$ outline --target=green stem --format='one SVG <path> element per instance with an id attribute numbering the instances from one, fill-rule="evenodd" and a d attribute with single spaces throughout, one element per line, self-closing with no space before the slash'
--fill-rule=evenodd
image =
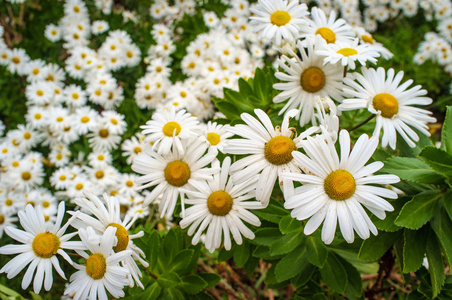
<path id="1" fill-rule="evenodd" d="M 372 114 L 371 116 L 366 119 L 366 120 L 355 126 L 347 130 L 350 132 L 362 126 L 367 123 L 371 120 L 376 117 L 376 114 Z"/>

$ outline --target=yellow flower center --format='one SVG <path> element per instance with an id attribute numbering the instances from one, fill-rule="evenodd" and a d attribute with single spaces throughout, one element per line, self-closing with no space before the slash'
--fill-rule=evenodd
<path id="1" fill-rule="evenodd" d="M 345 56 L 349 56 L 358 54 L 358 53 L 355 49 L 351 48 L 343 48 L 339 50 L 338 49 L 337 53 L 342 55 Z"/>
<path id="2" fill-rule="evenodd" d="M 352 175 L 347 171 L 342 169 L 338 169 L 330 173 L 327 177 L 324 182 L 324 189 L 329 198 L 335 200 L 345 200 L 350 198 L 354 194 L 356 187 L 356 183 Z"/>
<path id="3" fill-rule="evenodd" d="M 323 39 L 325 39 L 327 43 L 334 43 L 336 40 L 336 36 L 334 32 L 329 28 L 325 27 L 322 27 L 318 29 L 317 28 L 316 35 L 318 34 L 321 35 Z"/>
<path id="4" fill-rule="evenodd" d="M 22 61 L 19 60 L 21 59 L 17 57 L 13 57 L 12 60 L 13 63 L 18 64 Z"/>
<path id="5" fill-rule="evenodd" d="M 284 11 L 276 11 L 271 15 L 270 19 L 271 23 L 278 26 L 283 26 L 288 23 L 291 19 L 291 17 L 288 12 Z"/>
<path id="6" fill-rule="evenodd" d="M 104 172 L 101 170 L 100 170 L 96 172 L 95 175 L 96 178 L 100 179 L 104 177 Z"/>
<path id="7" fill-rule="evenodd" d="M 325 75 L 323 71 L 319 68 L 317 67 L 310 67 L 303 71 L 303 72 L 300 79 L 300 83 L 302 87 L 306 92 L 313 93 L 320 91 L 324 86 L 325 84 Z"/>
<path id="8" fill-rule="evenodd" d="M 48 208 L 50 205 L 51 204 L 47 201 L 43 201 L 42 204 L 42 205 L 44 208 Z"/>
<path id="9" fill-rule="evenodd" d="M 33 69 L 32 73 L 35 75 L 39 74 L 40 70 L 38 68 L 34 68 L 36 69 Z"/>
<path id="10" fill-rule="evenodd" d="M 271 163 L 275 165 L 280 165 L 285 164 L 289 162 L 293 159 L 292 152 L 297 149 L 293 140 L 288 137 L 282 136 L 276 136 L 268 141 L 265 146 L 264 151 L 265 156 L 267 160 Z"/>
<path id="11" fill-rule="evenodd" d="M 84 188 L 82 187 L 84 187 L 82 183 L 77 183 L 79 184 L 76 184 L 75 188 L 76 190 L 80 190 Z"/>
<path id="12" fill-rule="evenodd" d="M 374 42 L 373 38 L 371 36 L 367 35 L 362 35 L 361 38 L 365 43 L 368 43 L 373 44 Z"/>
<path id="13" fill-rule="evenodd" d="M 27 171 L 25 171 L 24 173 L 23 171 L 21 178 L 22 176 L 22 179 L 27 181 L 31 179 L 31 173 Z"/>
<path id="14" fill-rule="evenodd" d="M 179 160 L 175 160 L 167 164 L 164 171 L 166 181 L 170 184 L 174 186 L 178 187 L 182 186 L 187 183 L 188 179 L 190 178 L 191 172 L 189 166 L 184 162 Z"/>
<path id="15" fill-rule="evenodd" d="M 90 256 L 86 261 L 86 273 L 91 277 L 96 280 L 103 278 L 105 273 L 106 273 L 106 267 L 107 267 L 105 258 L 103 255 L 99 253 L 95 253 Z"/>
<path id="16" fill-rule="evenodd" d="M 118 123 L 118 122 L 115 118 L 111 118 L 111 120 L 110 120 L 112 124 L 117 125 Z"/>
<path id="17" fill-rule="evenodd" d="M 5 222 L 5 218 L 4 215 L 0 215 L 0 225 L 4 223 Z"/>
<path id="18" fill-rule="evenodd" d="M 59 176 L 59 180 L 64 181 L 68 178 L 63 174 Z"/>
<path id="19" fill-rule="evenodd" d="M 99 136 L 103 138 L 107 138 L 109 136 L 109 132 L 108 129 L 102 128 L 104 129 L 99 130 Z"/>
<path id="20" fill-rule="evenodd" d="M 135 154 L 139 154 L 141 151 L 142 153 L 142 151 L 141 147 L 137 147 L 139 146 L 135 147 L 133 151 L 134 151 Z"/>
<path id="21" fill-rule="evenodd" d="M 374 96 L 372 103 L 373 107 L 378 111 L 380 111 L 382 116 L 386 118 L 391 118 L 398 113 L 399 106 L 398 102 L 396 98 L 390 94 L 386 93 L 381 93 Z"/>
<path id="22" fill-rule="evenodd" d="M 175 135 L 177 136 L 180 132 L 181 131 L 181 127 L 177 122 L 171 121 L 164 125 L 162 130 L 165 135 L 169 137 L 172 137 L 175 130 Z"/>
<path id="23" fill-rule="evenodd" d="M 49 232 L 45 232 L 39 234 L 34 237 L 32 244 L 32 248 L 37 257 L 44 258 L 50 258 L 57 253 L 58 250 L 60 246 L 60 241 L 58 237 L 56 235 Z"/>
<path id="24" fill-rule="evenodd" d="M 132 187 L 134 185 L 133 181 L 129 180 L 127 182 L 126 180 L 126 184 L 128 187 Z"/>
<path id="25" fill-rule="evenodd" d="M 59 153 L 56 155 L 56 159 L 58 160 L 62 160 L 63 159 L 63 155 Z"/>
<path id="26" fill-rule="evenodd" d="M 129 235 L 127 231 L 122 225 L 115 223 L 111 223 L 106 227 L 114 227 L 116 228 L 116 232 L 115 234 L 118 240 L 117 245 L 113 247 L 114 252 L 119 252 L 124 250 L 127 249 L 129 242 Z"/>
<path id="27" fill-rule="evenodd" d="M 25 132 L 23 136 L 24 138 L 28 140 L 29 139 L 31 138 L 31 134 L 29 132 Z"/>
<path id="28" fill-rule="evenodd" d="M 90 121 L 90 118 L 86 116 L 84 116 L 79 120 L 83 123 L 86 123 Z"/>
<path id="29" fill-rule="evenodd" d="M 221 190 L 211 193 L 207 200 L 207 204 L 209 212 L 214 215 L 220 216 L 224 216 L 228 214 L 231 209 L 232 209 L 233 201 L 232 197 L 226 192 Z"/>
<path id="30" fill-rule="evenodd" d="M 61 122 L 65 119 L 64 118 L 60 116 L 56 118 L 56 119 L 57 122 Z"/>
<path id="31" fill-rule="evenodd" d="M 42 115 L 40 113 L 36 113 L 34 116 L 35 119 L 38 120 L 42 118 Z"/>
<path id="32" fill-rule="evenodd" d="M 37 90 L 36 93 L 38 96 L 43 96 L 44 94 L 42 90 Z"/>
<path id="33" fill-rule="evenodd" d="M 5 200 L 5 205 L 8 206 L 12 206 L 13 204 L 13 200 L 9 198 Z"/>
<path id="34" fill-rule="evenodd" d="M 214 146 L 218 144 L 220 141 L 220 137 L 217 133 L 211 132 L 210 131 L 207 135 L 207 140 L 210 144 Z"/>
<path id="35" fill-rule="evenodd" d="M 76 93 L 73 93 L 72 96 L 73 99 L 78 99 L 79 97 L 80 96 Z"/>
<path id="36" fill-rule="evenodd" d="M 104 159 L 104 155 L 100 154 L 97 156 L 97 158 L 99 161 L 103 161 Z"/>
<path id="37" fill-rule="evenodd" d="M 19 162 L 17 161 L 13 161 L 11 165 L 14 167 L 18 167 L 19 166 Z"/>

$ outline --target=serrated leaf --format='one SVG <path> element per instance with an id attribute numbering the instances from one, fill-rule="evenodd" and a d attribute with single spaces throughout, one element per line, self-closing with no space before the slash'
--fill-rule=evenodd
<path id="1" fill-rule="evenodd" d="M 384 255 L 384 254 L 395 242 L 399 238 L 402 233 L 401 229 L 400 231 L 394 232 L 381 232 L 376 236 L 371 235 L 368 239 L 364 240 L 360 248 L 358 255 L 358 259 L 365 261 L 377 260 Z"/>
<path id="2" fill-rule="evenodd" d="M 330 288 L 341 294 L 343 294 L 346 288 L 348 277 L 344 267 L 340 261 L 334 253 L 330 252 L 327 258 L 327 262 L 325 263 L 323 267 L 320 271 L 321 276 L 326 285 Z"/>
<path id="3" fill-rule="evenodd" d="M 424 226 L 418 230 L 413 230 L 405 229 L 404 232 L 403 258 L 403 273 L 408 273 L 417 271 L 421 267 L 425 254 L 426 245 L 428 240 L 429 232 L 428 226 Z"/>
<path id="4" fill-rule="evenodd" d="M 234 256 L 233 256 L 235 264 L 240 268 L 243 267 L 248 260 L 250 256 L 250 246 L 248 242 L 244 241 L 242 245 L 238 245 L 235 247 Z"/>
<path id="5" fill-rule="evenodd" d="M 249 242 L 255 243 L 253 244 L 261 245 L 269 247 L 277 240 L 282 236 L 278 228 L 274 228 L 271 227 L 267 228 L 262 228 L 258 229 L 255 233 L 255 238 Z"/>
<path id="6" fill-rule="evenodd" d="M 447 260 L 449 266 L 452 266 L 452 222 L 448 214 L 442 210 L 431 220 L 430 224 L 436 235 L 441 245 Z"/>
<path id="7" fill-rule="evenodd" d="M 232 121 L 238 119 L 240 119 L 240 111 L 231 103 L 219 98 L 211 98 L 214 103 L 216 108 L 222 113 L 226 116 L 226 118 Z"/>
<path id="8" fill-rule="evenodd" d="M 307 250 L 303 247 L 297 247 L 291 252 L 285 256 L 276 264 L 275 273 L 276 278 L 278 283 L 289 279 L 297 275 L 304 268 L 306 264 L 308 264 L 305 254 Z"/>
<path id="9" fill-rule="evenodd" d="M 296 247 L 303 241 L 304 235 L 301 230 L 297 232 L 293 232 L 286 235 L 285 235 L 273 243 L 270 247 L 270 254 L 273 255 L 277 255 L 289 253 L 291 251 Z"/>
<path id="10" fill-rule="evenodd" d="M 207 284 L 208 285 L 204 288 L 208 289 L 211 288 L 215 286 L 220 282 L 221 278 L 222 277 L 214 273 L 200 273 L 202 274 L 198 274 Z"/>
<path id="11" fill-rule="evenodd" d="M 380 170 L 383 172 L 396 175 L 402 179 L 408 181 L 418 183 L 424 183 L 439 184 L 443 182 L 445 178 L 440 174 L 436 172 L 428 165 L 418 158 L 400 157 L 392 157 L 384 161 L 384 167 Z"/>
<path id="12" fill-rule="evenodd" d="M 400 212 L 400 213 L 395 222 L 396 225 L 404 227 L 411 229 L 417 229 L 421 227 L 431 219 L 435 213 L 437 208 L 438 198 L 440 198 L 442 194 L 440 190 L 427 190 L 413 197 L 413 199 L 405 204 Z"/>
<path id="13" fill-rule="evenodd" d="M 166 289 L 178 286 L 181 282 L 180 278 L 179 277 L 176 273 L 172 272 L 168 273 L 164 273 L 159 276 L 157 280 L 158 283 L 161 287 Z"/>
<path id="14" fill-rule="evenodd" d="M 286 234 L 302 229 L 302 223 L 298 220 L 294 218 L 289 215 L 287 215 L 282 218 L 279 223 L 279 228 L 281 232 L 281 233 Z"/>
<path id="15" fill-rule="evenodd" d="M 169 267 L 168 272 L 184 273 L 184 270 L 187 268 L 191 261 L 194 251 L 193 249 L 184 249 L 186 250 L 179 251 L 174 258 L 171 263 Z"/>
<path id="16" fill-rule="evenodd" d="M 306 255 L 309 262 L 316 266 L 320 268 L 322 268 L 327 259 L 328 254 L 328 250 L 324 243 L 318 238 L 314 236 L 307 236 L 306 239 L 306 248 L 307 250 Z"/>
<path id="17" fill-rule="evenodd" d="M 271 101 L 271 84 L 269 88 L 266 79 L 262 70 L 258 68 L 257 68 L 255 72 L 254 80 L 253 84 L 254 88 L 254 92 L 259 102 L 260 106 L 262 106 L 262 108 L 266 107 Z"/>
<path id="18" fill-rule="evenodd" d="M 440 292 L 445 280 L 444 265 L 439 243 L 435 235 L 430 234 L 429 239 L 427 245 L 426 253 L 429 266 L 429 271 L 431 279 L 431 283 L 433 298 L 435 298 Z"/>
<path id="19" fill-rule="evenodd" d="M 290 212 L 282 207 L 274 205 L 275 204 L 269 204 L 265 209 L 261 210 L 257 210 L 253 211 L 254 214 L 260 218 L 275 223 L 279 225 L 279 223 L 283 217 L 289 215 Z"/>
<path id="20" fill-rule="evenodd" d="M 434 170 L 441 174 L 448 176 L 452 176 L 452 155 L 451 155 L 445 151 L 432 146 L 427 146 L 421 151 L 419 155 L 424 161 L 427 164 Z"/>
<path id="21" fill-rule="evenodd" d="M 441 149 L 446 151 L 450 154 L 452 154 L 452 106 L 447 106 L 445 117 L 441 133 Z"/>
<path id="22" fill-rule="evenodd" d="M 192 295 L 200 292 L 208 286 L 208 283 L 201 277 L 197 275 L 189 275 L 181 278 L 182 282 L 180 286 L 181 289 L 185 292 Z"/>

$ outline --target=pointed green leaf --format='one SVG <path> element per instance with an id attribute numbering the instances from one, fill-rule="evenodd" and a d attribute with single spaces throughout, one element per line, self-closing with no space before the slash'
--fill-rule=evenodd
<path id="1" fill-rule="evenodd" d="M 238 82 L 240 94 L 245 95 L 243 96 L 248 97 L 254 94 L 254 92 L 252 88 L 249 83 L 242 78 L 239 78 Z"/>
<path id="2" fill-rule="evenodd" d="M 284 255 L 271 255 L 270 250 L 270 248 L 266 246 L 263 246 L 259 245 L 254 249 L 253 254 L 254 257 L 261 258 L 265 260 L 274 260 L 282 257 Z"/>
<path id="3" fill-rule="evenodd" d="M 327 259 L 328 254 L 328 250 L 324 243 L 317 237 L 313 236 L 307 236 L 306 239 L 306 246 L 307 250 L 306 255 L 309 262 L 316 266 L 320 268 L 322 268 L 324 264 Z"/>
<path id="4" fill-rule="evenodd" d="M 180 286 L 181 289 L 185 292 L 192 295 L 192 294 L 196 294 L 200 292 L 208 286 L 208 283 L 199 276 L 197 275 L 189 275 L 181 278 L 182 282 Z"/>
<path id="5" fill-rule="evenodd" d="M 304 247 L 297 247 L 291 252 L 285 256 L 276 264 L 275 273 L 277 281 L 280 282 L 291 278 L 295 276 L 305 268 L 306 264 L 310 264 L 308 263 L 305 255 L 306 251 Z"/>
<path id="6" fill-rule="evenodd" d="M 341 294 L 344 294 L 347 284 L 348 276 L 346 271 L 344 267 L 338 258 L 337 255 L 332 252 L 330 252 L 327 258 L 327 262 L 325 263 L 323 267 L 320 271 L 321 276 L 326 285 L 330 288 Z"/>
<path id="7" fill-rule="evenodd" d="M 296 289 L 300 289 L 304 288 L 306 284 L 311 278 L 314 273 L 317 269 L 318 268 L 309 263 L 305 263 L 301 268 L 299 273 L 294 277 L 293 277 L 291 281 L 294 286 Z"/>
<path id="8" fill-rule="evenodd" d="M 437 148 L 433 146 L 428 146 L 423 149 L 419 155 L 424 161 L 427 164 L 433 169 L 439 173 L 448 176 L 452 176 L 452 155 L 443 150 Z"/>
<path id="9" fill-rule="evenodd" d="M 299 230 L 300 230 L 303 228 L 302 223 L 298 220 L 294 218 L 289 215 L 287 215 L 282 218 L 279 223 L 279 228 L 281 232 L 281 233 L 286 234 Z"/>
<path id="10" fill-rule="evenodd" d="M 439 294 L 444 283 L 445 277 L 445 272 L 442 253 L 441 255 L 440 245 L 435 235 L 430 234 L 429 239 L 427 244 L 427 248 L 426 253 L 429 266 L 429 271 L 431 279 L 432 293 L 434 298 Z"/>
<path id="11" fill-rule="evenodd" d="M 446 151 L 450 154 L 452 154 L 452 106 L 447 106 L 446 114 L 442 129 L 441 136 L 441 149 Z"/>
<path id="12" fill-rule="evenodd" d="M 253 211 L 254 214 L 260 218 L 269 221 L 273 223 L 279 224 L 279 221 L 280 223 L 282 217 L 289 215 L 290 212 L 283 207 L 278 206 L 273 204 L 269 204 L 265 209 L 261 210 L 257 210 Z"/>
<path id="13" fill-rule="evenodd" d="M 194 249 L 186 249 L 177 253 L 173 260 L 172 261 L 169 267 L 168 272 L 185 273 L 186 271 L 185 269 L 187 268 L 191 261 L 191 259 L 194 253 Z"/>
<path id="14" fill-rule="evenodd" d="M 291 251 L 296 247 L 303 241 L 304 235 L 302 231 L 297 231 L 299 232 L 293 232 L 283 236 L 270 246 L 270 254 L 273 255 L 285 254 Z"/>
<path id="15" fill-rule="evenodd" d="M 437 190 L 427 190 L 413 197 L 413 199 L 405 204 L 395 222 L 396 225 L 404 227 L 411 229 L 417 229 L 421 227 L 431 219 L 435 213 L 437 208 L 438 200 L 442 195 L 441 191 Z"/>
<path id="16" fill-rule="evenodd" d="M 214 273 L 200 273 L 202 274 L 197 274 L 207 283 L 206 290 L 215 286 L 220 282 L 221 278 L 220 276 Z"/>
<path id="17" fill-rule="evenodd" d="M 436 172 L 428 165 L 418 158 L 398 157 L 392 157 L 384 161 L 384 167 L 380 170 L 383 172 L 396 175 L 402 179 L 408 181 L 418 183 L 425 183 L 438 184 L 443 182 L 445 178 L 440 174 Z"/>
<path id="18" fill-rule="evenodd" d="M 345 294 L 350 297 L 360 297 L 363 291 L 361 275 L 353 265 L 349 262 L 341 257 L 342 256 L 337 255 L 336 257 L 337 258 L 344 268 L 347 274 L 347 283 L 346 290 Z"/>
<path id="19" fill-rule="evenodd" d="M 273 228 L 270 227 L 266 228 L 262 228 L 258 229 L 255 233 L 255 237 L 254 239 L 249 242 L 251 242 L 258 245 L 261 245 L 269 247 L 277 240 L 282 237 L 282 236 L 278 228 Z"/>
<path id="20" fill-rule="evenodd" d="M 381 232 L 376 236 L 371 235 L 368 239 L 364 240 L 359 251 L 358 259 L 365 261 L 377 260 L 383 256 L 388 249 L 392 246 L 402 233 L 401 229 L 400 231 L 394 232 Z"/>
<path id="21" fill-rule="evenodd" d="M 403 272 L 408 273 L 417 271 L 421 266 L 425 256 L 425 252 L 426 246 L 428 240 L 429 230 L 428 226 L 424 226 L 418 230 L 413 230 L 405 229 L 404 232 L 403 258 Z"/>
<path id="22" fill-rule="evenodd" d="M 179 277 L 176 273 L 172 272 L 168 273 L 165 273 L 160 275 L 157 280 L 158 283 L 161 287 L 166 289 L 169 288 L 178 286 L 181 282 L 180 278 Z"/>
<path id="23" fill-rule="evenodd" d="M 236 265 L 240 268 L 243 267 L 248 260 L 250 256 L 250 246 L 248 242 L 244 240 L 242 245 L 238 245 L 235 247 L 234 256 L 234 261 Z"/>
<path id="24" fill-rule="evenodd" d="M 448 214 L 442 210 L 431 220 L 430 224 L 436 235 L 442 247 L 444 253 L 448 262 L 449 266 L 452 266 L 452 222 Z"/>

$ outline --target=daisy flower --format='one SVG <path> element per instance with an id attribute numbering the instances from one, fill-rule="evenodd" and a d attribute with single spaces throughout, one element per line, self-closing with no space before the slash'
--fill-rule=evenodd
<path id="1" fill-rule="evenodd" d="M 308 40 L 314 40 L 317 35 L 320 35 L 328 44 L 333 43 L 337 41 L 351 41 L 356 36 L 352 30 L 351 26 L 348 25 L 345 20 L 340 18 L 336 20 L 336 14 L 334 10 L 331 11 L 328 20 L 324 11 L 314 6 L 311 11 L 311 19 L 308 19 L 308 26 L 302 26 L 299 38 L 305 38 Z"/>
<path id="2" fill-rule="evenodd" d="M 292 110 L 287 113 L 281 126 L 274 127 L 270 119 L 265 112 L 259 109 L 255 109 L 258 120 L 246 113 L 242 113 L 241 116 L 246 125 L 240 124 L 230 128 L 229 131 L 234 134 L 243 137 L 243 139 L 229 139 L 224 149 L 226 153 L 248 156 L 233 163 L 230 169 L 232 174 L 232 179 L 234 183 L 244 182 L 251 176 L 259 174 L 259 178 L 256 189 L 256 199 L 260 201 L 265 208 L 268 205 L 273 188 L 278 177 L 280 186 L 286 188 L 282 181 L 280 174 L 284 171 L 292 170 L 294 172 L 299 169 L 294 161 L 291 152 L 301 147 L 300 141 L 318 130 L 318 128 L 314 126 L 299 135 L 294 137 L 294 129 L 289 127 L 289 118 L 297 114 L 297 110 Z"/>
<path id="3" fill-rule="evenodd" d="M 227 139 L 234 135 L 228 131 L 229 125 L 221 125 L 214 122 L 209 121 L 205 127 L 203 127 L 201 137 L 205 142 L 209 144 L 211 148 L 215 148 L 219 150 L 219 151 L 223 153 L 225 144 L 226 146 Z"/>
<path id="4" fill-rule="evenodd" d="M 343 70 L 340 66 L 328 64 L 323 66 L 323 57 L 314 53 L 315 48 L 313 42 L 307 41 L 305 48 L 300 41 L 297 46 L 302 57 L 298 57 L 292 50 L 288 50 L 291 54 L 292 58 L 283 55 L 278 60 L 278 66 L 286 72 L 276 72 L 275 75 L 278 79 L 286 82 L 273 84 L 274 89 L 283 91 L 272 99 L 276 103 L 287 102 L 280 112 L 280 114 L 291 109 L 296 108 L 301 111 L 296 117 L 302 127 L 311 120 L 315 125 L 314 114 L 315 100 L 316 96 L 321 98 L 330 97 L 337 101 L 342 100 L 342 92 L 341 92 L 343 76 L 342 77 Z M 318 45 L 318 42 L 314 43 Z"/>
<path id="5" fill-rule="evenodd" d="M 74 267 L 79 270 L 71 276 L 70 283 L 63 294 L 70 295 L 74 300 L 83 299 L 92 299 L 109 300 L 106 290 L 115 298 L 125 297 L 123 289 L 128 283 L 128 277 L 129 273 L 126 268 L 119 266 L 119 262 L 125 260 L 132 252 L 128 250 L 115 253 L 113 250 L 116 238 L 115 237 L 116 227 L 110 227 L 106 229 L 102 237 L 98 238 L 94 230 L 90 227 L 86 230 L 82 228 L 79 231 L 80 239 L 91 253 L 90 255 L 84 251 L 78 251 L 76 252 L 86 259 L 84 266 L 74 263 Z"/>
<path id="6" fill-rule="evenodd" d="M 181 228 L 185 228 L 189 226 L 188 235 L 192 235 L 196 232 L 192 240 L 193 245 L 198 243 L 204 230 L 207 228 L 205 243 L 207 249 L 211 252 L 220 247 L 223 238 L 225 250 L 231 250 L 231 243 L 230 232 L 237 244 L 242 244 L 242 235 L 250 239 L 254 239 L 254 233 L 242 222 L 244 221 L 255 226 L 260 226 L 260 219 L 248 211 L 248 209 L 260 209 L 264 208 L 260 202 L 256 201 L 244 201 L 254 198 L 256 185 L 258 178 L 255 176 L 238 184 L 234 184 L 229 177 L 229 172 L 231 165 L 231 161 L 230 157 L 226 157 L 219 173 L 213 175 L 211 179 L 197 184 L 194 189 L 185 191 L 189 198 L 185 203 L 194 205 L 186 210 L 186 213 L 180 223 Z M 219 160 L 212 163 L 215 167 L 219 166 Z"/>
<path id="7" fill-rule="evenodd" d="M 72 261 L 64 249 L 76 250 L 85 248 L 82 243 L 68 240 L 78 233 L 63 234 L 76 216 L 72 216 L 66 224 L 61 227 L 61 224 L 65 210 L 64 202 L 60 202 L 56 221 L 50 231 L 46 221 L 40 205 L 35 208 L 31 205 L 27 205 L 24 211 L 19 211 L 18 214 L 20 222 L 25 231 L 7 226 L 4 231 L 12 238 L 22 243 L 22 245 L 7 245 L 0 248 L 0 254 L 4 255 L 17 254 L 21 253 L 8 262 L 0 271 L 0 273 L 6 272 L 8 280 L 18 275 L 29 264 L 22 281 L 22 288 L 26 289 L 32 281 L 34 275 L 33 289 L 35 293 L 39 293 L 42 287 L 44 280 L 44 287 L 47 292 L 52 286 L 53 280 L 52 269 L 55 269 L 59 275 L 65 279 L 65 275 L 59 264 L 56 254 L 60 255 L 72 265 Z"/>
<path id="8" fill-rule="evenodd" d="M 162 195 L 162 198 L 159 204 L 159 210 L 163 216 L 171 217 L 175 209 L 177 200 L 180 194 L 182 205 L 182 215 L 184 212 L 184 194 L 181 189 L 191 189 L 197 182 L 210 179 L 210 176 L 219 170 L 205 167 L 217 157 L 217 150 L 211 148 L 205 155 L 208 145 L 198 138 L 188 141 L 182 154 L 176 147 L 167 155 L 163 156 L 148 147 L 144 148 L 133 161 L 132 170 L 140 174 L 144 174 L 140 178 L 136 179 L 136 183 L 142 185 L 138 189 L 144 189 L 150 187 L 154 187 L 152 191 L 146 197 L 143 205 L 148 205 Z"/>
<path id="9" fill-rule="evenodd" d="M 425 135 L 430 136 L 427 124 L 436 122 L 436 118 L 429 116 L 433 113 L 411 105 L 428 105 L 432 103 L 432 99 L 424 96 L 428 93 L 418 85 L 408 89 L 408 88 L 414 81 L 410 79 L 400 85 L 404 75 L 403 70 L 397 73 L 391 68 L 387 72 L 381 67 L 376 70 L 372 69 L 362 68 L 362 74 L 356 74 L 356 81 L 346 77 L 344 81 L 349 87 L 344 88 L 345 95 L 354 98 L 346 99 L 337 108 L 342 111 L 366 108 L 372 113 L 376 115 L 376 125 L 373 135 L 378 136 L 383 128 L 382 145 L 384 148 L 388 145 L 395 150 L 397 136 L 396 131 L 405 140 L 410 147 L 415 147 L 415 142 L 419 141 L 419 136 L 411 127 L 415 128 Z"/>
<path id="10" fill-rule="evenodd" d="M 196 117 L 193 117 L 190 113 L 186 113 L 185 110 L 176 111 L 175 107 L 170 109 L 164 109 L 159 112 L 154 113 L 151 120 L 139 127 L 143 129 L 142 133 L 148 136 L 145 141 L 154 142 L 153 149 L 157 150 L 158 154 L 164 155 L 168 154 L 173 146 L 173 144 L 179 153 L 184 154 L 184 148 L 182 145 L 182 141 L 190 138 L 196 135 L 195 130 L 199 122 Z"/>
<path id="11" fill-rule="evenodd" d="M 350 153 L 350 136 L 346 130 L 342 130 L 339 135 L 340 153 L 340 159 L 331 138 L 325 143 L 325 139 L 309 138 L 301 143 L 307 155 L 296 151 L 292 153 L 296 162 L 303 166 L 304 174 L 298 172 L 282 173 L 283 178 L 299 182 L 303 185 L 285 195 L 286 200 L 284 205 L 286 209 L 292 209 L 291 216 L 299 220 L 309 219 L 304 228 L 304 233 L 309 236 L 323 223 L 321 238 L 326 244 L 330 244 L 334 239 L 337 223 L 345 240 L 349 243 L 354 242 L 354 230 L 363 239 L 369 238 L 371 232 L 377 236 L 377 229 L 362 206 L 364 206 L 377 217 L 381 219 L 385 219 L 385 211 L 393 211 L 392 205 L 381 197 L 396 199 L 398 194 L 389 189 L 373 186 L 375 184 L 390 184 L 397 183 L 400 179 L 394 175 L 372 175 L 383 167 L 383 163 L 378 161 L 365 166 L 366 162 L 370 159 L 378 145 L 378 140 L 375 136 L 369 139 L 365 133 L 360 137 Z"/>
<path id="12" fill-rule="evenodd" d="M 8 207 L 1 207 L 0 205 L 0 240 L 2 237 L 6 227 L 10 226 L 11 227 L 16 227 L 14 223 L 18 220 L 15 216 L 15 210 L 14 208 L 12 209 Z M 11 200 L 11 206 L 13 205 L 12 201 L 10 198 L 2 199 L 1 200 L 2 196 L 0 196 L 0 201 L 4 202 L 2 204 L 9 200 L 10 202 Z M 2 200 L 6 200 L 7 201 L 2 201 Z M 0 250 L 1 252 L 1 247 Z"/>
<path id="13" fill-rule="evenodd" d="M 116 228 L 116 233 L 117 243 L 112 249 L 117 253 L 126 250 L 131 253 L 121 261 L 122 265 L 130 272 L 129 280 L 128 284 L 133 287 L 135 281 L 140 288 L 144 288 L 139 279 L 142 275 L 135 261 L 138 260 L 145 268 L 150 265 L 139 256 L 145 256 L 142 250 L 135 245 L 132 240 L 143 236 L 145 232 L 141 231 L 133 235 L 129 235 L 128 231 L 136 220 L 136 218 L 132 218 L 128 216 L 123 220 L 121 220 L 120 213 L 120 204 L 117 198 L 113 197 L 109 197 L 106 193 L 103 196 L 103 202 L 96 196 L 88 192 L 84 192 L 85 197 L 75 199 L 75 203 L 84 211 L 90 212 L 94 217 L 83 212 L 78 214 L 77 219 L 73 224 L 74 227 L 81 228 L 91 227 L 100 234 L 104 234 L 108 228 L 112 227 Z M 72 214 L 75 212 L 69 212 Z"/>
<path id="14" fill-rule="evenodd" d="M 356 66 L 355 62 L 358 61 L 362 66 L 366 66 L 366 62 L 368 61 L 374 64 L 378 61 L 375 59 L 381 55 L 375 50 L 367 44 L 358 45 L 359 39 L 356 39 L 352 42 L 338 42 L 334 44 L 326 44 L 324 49 L 320 49 L 315 51 L 316 55 L 324 56 L 324 64 L 330 63 L 331 64 L 338 64 L 340 61 L 340 65 L 350 70 L 354 70 Z"/>
<path id="15" fill-rule="evenodd" d="M 295 40 L 299 38 L 299 34 L 303 26 L 307 25 L 305 17 L 309 14 L 305 3 L 299 4 L 298 0 L 293 1 L 277 0 L 259 0 L 255 8 L 251 8 L 250 11 L 255 14 L 255 16 L 250 17 L 251 21 L 250 24 L 255 26 L 254 31 L 259 33 L 261 38 L 266 38 L 270 40 L 274 40 L 276 45 L 279 46 L 283 39 L 295 42 Z"/>

